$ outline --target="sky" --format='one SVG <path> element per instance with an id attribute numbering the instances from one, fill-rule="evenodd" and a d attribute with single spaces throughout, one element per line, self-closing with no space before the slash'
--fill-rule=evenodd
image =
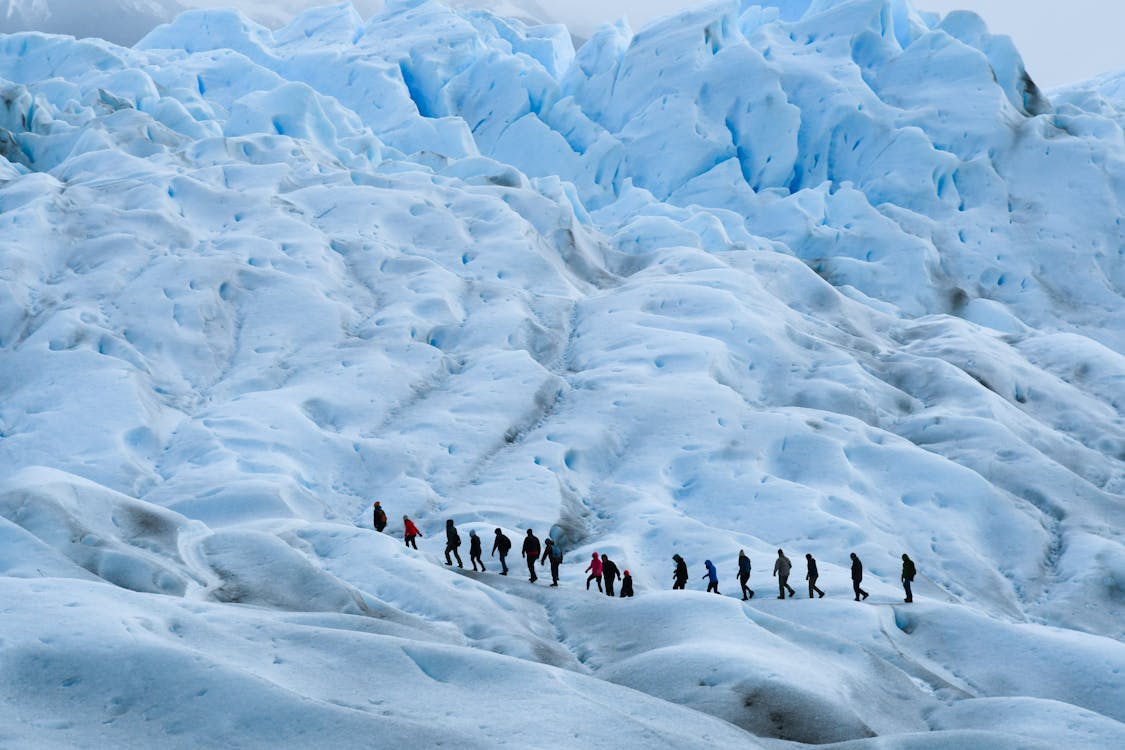
<path id="1" fill-rule="evenodd" d="M 1045 89 L 1085 80 L 1103 73 L 1125 69 L 1125 44 L 1120 40 L 1125 27 L 1125 0 L 928 0 L 913 0 L 916 8 L 944 13 L 959 9 L 972 10 L 984 18 L 991 32 L 1011 36 L 1024 59 L 1027 70 L 1039 86 Z M 705 0 L 461 0 L 462 4 L 483 5 L 499 10 L 525 8 L 566 22 L 577 35 L 584 36 L 601 23 L 625 15 L 634 29 L 653 19 Z"/>
<path id="2" fill-rule="evenodd" d="M 972 9 L 985 19 L 991 32 L 1006 34 L 1013 38 L 1024 59 L 1027 70 L 1040 87 L 1047 88 L 1088 79 L 1101 73 L 1125 69 L 1125 46 L 1122 42 L 1122 35 L 1125 30 L 1125 2 L 1119 0 L 983 0 L 915 0 L 916 7 L 945 13 L 957 9 Z"/>
<path id="3" fill-rule="evenodd" d="M 1120 39 L 1125 23 L 1125 0 L 913 0 L 916 8 L 946 13 L 958 9 L 974 10 L 984 18 L 992 32 L 1011 36 L 1022 55 L 1029 73 L 1042 89 L 1085 80 L 1105 72 L 1125 71 L 1125 46 Z M 143 34 L 168 7 L 179 5 L 195 7 L 236 5 L 257 20 L 271 26 L 280 25 L 288 14 L 303 7 L 327 4 L 336 0 L 116 0 L 121 5 L 132 10 L 134 26 L 148 24 L 144 29 L 120 28 L 129 21 L 116 14 L 113 29 L 102 28 L 106 20 L 96 21 L 98 5 L 87 0 L 49 0 L 45 4 L 28 0 L 0 0 L 0 31 L 12 31 L 28 28 L 79 35 L 100 34 L 119 43 L 130 44 Z M 635 30 L 652 19 L 707 0 L 450 0 L 456 4 L 488 7 L 502 14 L 565 21 L 577 38 L 587 37 L 598 25 L 625 16 Z M 33 16 L 36 8 L 51 8 L 51 18 L 22 24 L 10 14 L 13 8 L 23 8 Z M 350 0 L 365 18 L 382 6 L 382 0 Z"/>

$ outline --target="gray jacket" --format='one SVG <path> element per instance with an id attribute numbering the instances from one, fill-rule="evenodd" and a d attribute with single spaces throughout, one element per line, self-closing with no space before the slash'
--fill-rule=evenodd
<path id="1" fill-rule="evenodd" d="M 788 578 L 792 565 L 788 557 L 781 554 L 775 562 L 774 570 L 774 574 L 782 578 Z"/>

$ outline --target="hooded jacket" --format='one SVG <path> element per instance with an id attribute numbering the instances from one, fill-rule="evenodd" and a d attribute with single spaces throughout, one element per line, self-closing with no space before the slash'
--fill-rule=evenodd
<path id="1" fill-rule="evenodd" d="M 586 570 L 588 572 L 595 576 L 600 577 L 603 572 L 603 564 L 597 552 L 593 552 L 590 564 Z"/>
<path id="2" fill-rule="evenodd" d="M 686 581 L 689 577 L 689 576 L 686 564 L 682 557 L 677 554 L 672 557 L 676 561 L 676 565 L 674 577 L 678 580 Z"/>
<path id="3" fill-rule="evenodd" d="M 711 584 L 718 584 L 718 577 L 717 570 L 710 560 L 705 560 L 705 565 L 707 569 L 706 577 L 708 577 Z"/>

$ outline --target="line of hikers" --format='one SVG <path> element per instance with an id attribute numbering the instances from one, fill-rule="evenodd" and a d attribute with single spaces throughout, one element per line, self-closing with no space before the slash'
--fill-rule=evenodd
<path id="1" fill-rule="evenodd" d="M 796 591 L 787 583 L 792 569 L 792 561 L 779 548 L 772 575 L 778 579 L 779 594 L 777 599 L 785 599 L 787 591 L 790 599 L 796 597 Z M 739 550 L 738 577 L 744 602 L 756 594 L 748 585 L 752 567 L 751 562 L 744 550 Z M 908 603 L 913 602 L 912 583 L 916 575 L 916 566 L 906 553 L 902 553 L 903 564 L 900 579 L 906 595 L 904 601 Z M 866 600 L 870 594 L 859 586 L 863 579 L 863 565 L 854 551 L 851 555 L 851 578 L 856 601 Z M 811 553 L 806 553 L 808 596 L 824 598 L 825 594 L 816 584 L 819 577 L 817 562 Z M 673 589 L 685 589 L 689 576 L 686 563 L 679 554 L 674 554 L 675 568 Z M 719 594 L 717 570 L 710 560 L 705 560 L 706 573 L 702 577 L 708 579 L 707 591 Z"/>
<path id="2" fill-rule="evenodd" d="M 607 555 L 593 551 L 591 561 L 585 571 L 590 574 L 586 581 L 587 591 L 592 583 L 596 583 L 599 591 L 613 598 L 616 580 L 621 579 L 620 597 L 634 596 L 632 577 L 627 569 L 623 573 Z M 550 536 L 542 547 L 532 529 L 528 528 L 521 551 L 529 570 L 529 582 L 538 581 L 535 566 L 549 562 L 552 578 L 550 586 L 557 587 L 563 552 Z M 772 573 L 778 579 L 779 599 L 794 598 L 797 592 L 787 583 L 793 566 L 790 560 L 780 548 Z M 459 551 L 462 541 L 452 519 L 446 521 L 445 562 L 452 566 L 454 557 L 459 568 L 464 568 Z M 499 553 L 500 575 L 508 575 L 506 559 L 512 547 L 511 539 L 496 527 L 491 557 Z M 756 594 L 748 585 L 752 567 L 750 559 L 744 550 L 739 550 L 738 577 L 744 602 Z M 904 602 L 913 602 L 912 583 L 916 575 L 915 563 L 904 552 L 900 579 L 906 595 Z M 868 592 L 860 587 L 863 578 L 863 565 L 854 551 L 851 557 L 851 577 L 856 601 L 868 599 Z M 816 559 L 808 552 L 806 558 L 809 599 L 826 594 L 816 584 L 819 577 Z M 687 563 L 679 554 L 674 554 L 673 589 L 685 589 L 689 578 Z M 482 558 L 482 543 L 475 530 L 471 530 L 469 552 L 473 570 L 487 571 Z M 404 514 L 404 544 L 417 550 L 416 538 L 422 535 L 412 520 Z M 711 560 L 705 560 L 707 591 L 718 594 L 718 572 Z M 375 530 L 381 532 L 387 527 L 387 517 L 379 501 L 374 501 L 373 520 Z"/>

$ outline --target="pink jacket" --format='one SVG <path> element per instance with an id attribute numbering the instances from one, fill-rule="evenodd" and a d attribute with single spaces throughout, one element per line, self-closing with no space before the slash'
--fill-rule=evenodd
<path id="1" fill-rule="evenodd" d="M 603 565 L 598 553 L 594 552 L 590 564 L 586 570 L 596 576 L 601 576 L 603 571 Z"/>

